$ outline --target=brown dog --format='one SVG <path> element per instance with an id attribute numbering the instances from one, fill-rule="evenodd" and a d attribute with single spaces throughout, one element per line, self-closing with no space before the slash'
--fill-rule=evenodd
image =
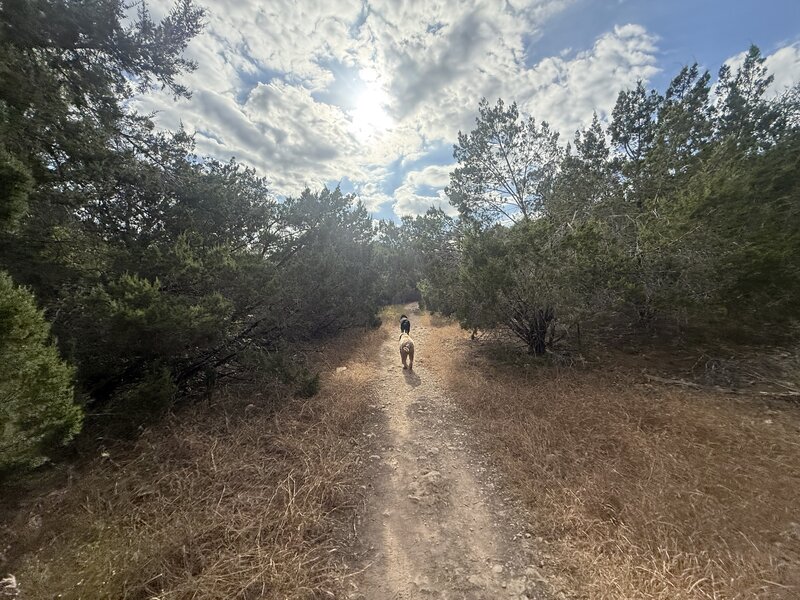
<path id="1" fill-rule="evenodd" d="M 400 354 L 403 365 L 403 369 L 413 370 L 414 354 L 414 342 L 408 333 L 402 333 L 400 336 Z M 410 361 L 407 367 L 407 359 Z"/>

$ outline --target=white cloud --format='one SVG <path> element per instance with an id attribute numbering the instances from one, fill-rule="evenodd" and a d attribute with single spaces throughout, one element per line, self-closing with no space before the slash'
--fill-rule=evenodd
<path id="1" fill-rule="evenodd" d="M 431 146 L 454 143 L 458 131 L 472 129 L 479 98 L 517 100 L 521 107 L 571 137 L 575 128 L 588 122 L 595 108 L 602 114 L 611 110 L 618 90 L 655 74 L 656 39 L 640 26 L 626 24 L 600 37 L 590 49 L 571 55 L 568 51 L 528 66 L 525 42 L 544 30 L 548 19 L 575 0 L 433 0 L 426 2 L 387 0 L 276 0 L 267 4 L 250 0 L 216 0 L 207 4 L 207 30 L 192 42 L 187 53 L 200 67 L 184 79 L 194 91 L 192 99 L 175 102 L 163 93 L 138 99 L 141 111 L 158 111 L 157 123 L 172 129 L 182 124 L 196 133 L 199 151 L 226 160 L 233 156 L 268 175 L 276 194 L 295 194 L 307 185 L 314 186 L 348 177 L 365 204 L 374 212 L 392 200 L 384 191 L 388 165 L 420 160 Z M 393 197 L 396 214 L 420 214 L 433 203 L 452 211 L 440 192 L 448 180 L 443 167 L 428 167 L 408 173 Z M 362 75 L 363 89 L 353 88 L 348 108 L 321 100 L 335 83 L 342 66 Z M 364 114 L 364 88 L 381 101 L 387 113 Z M 169 0 L 158 0 L 153 14 L 162 14 Z"/>
<path id="2" fill-rule="evenodd" d="M 779 49 L 765 59 L 765 65 L 769 73 L 774 76 L 774 80 L 770 90 L 771 93 L 779 94 L 800 82 L 800 43 L 795 43 Z"/>
<path id="3" fill-rule="evenodd" d="M 361 200 L 369 211 L 374 213 L 380 210 L 382 206 L 391 201 L 391 197 L 382 192 L 379 185 L 373 181 L 361 184 L 357 187 L 355 193 L 357 197 Z"/>
<path id="4" fill-rule="evenodd" d="M 393 97 L 392 111 L 405 124 L 411 124 L 428 139 L 454 140 L 458 130 L 470 127 L 479 99 L 483 96 L 509 95 L 525 68 L 524 39 L 542 29 L 548 17 L 570 4 L 572 0 L 544 0 L 509 3 L 503 0 L 411 2 L 398 2 L 394 0 L 371 0 L 370 13 L 359 31 L 360 48 L 356 60 L 371 64 L 382 76 L 383 82 Z"/>
<path id="5" fill-rule="evenodd" d="M 418 171 L 411 171 L 407 173 L 403 182 L 394 192 L 395 201 L 393 205 L 394 212 L 399 216 L 415 216 L 423 214 L 432 206 L 442 209 L 445 213 L 452 216 L 458 213 L 449 203 L 443 189 L 449 182 L 449 175 L 455 165 L 442 166 L 436 165 L 430 165 Z M 420 188 L 435 188 L 433 194 L 421 194 Z"/>
<path id="6" fill-rule="evenodd" d="M 601 119 L 610 114 L 620 90 L 632 87 L 639 79 L 646 81 L 660 71 L 656 66 L 656 39 L 641 26 L 629 24 L 619 27 L 599 38 L 590 50 L 579 53 L 570 60 L 560 57 L 546 58 L 524 73 L 523 93 L 519 103 L 521 108 L 538 119 L 547 121 L 566 138 L 570 139 L 575 130 L 590 122 L 593 110 L 597 112 Z"/>

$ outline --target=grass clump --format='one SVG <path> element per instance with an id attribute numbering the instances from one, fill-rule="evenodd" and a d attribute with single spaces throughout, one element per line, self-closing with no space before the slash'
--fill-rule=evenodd
<path id="1" fill-rule="evenodd" d="M 660 599 L 664 600 L 764 598 L 782 600 L 796 599 L 800 586 L 800 532 L 797 509 L 797 491 L 800 487 L 800 414 L 796 405 L 701 390 L 645 385 L 637 367 L 606 364 L 606 368 L 526 370 L 488 358 L 476 347 L 467 350 L 466 341 L 452 346 L 452 337 L 468 335 L 454 329 L 438 329 L 433 333 L 454 348 L 433 366 L 441 372 L 451 395 L 469 414 L 479 439 L 516 494 L 531 511 L 534 530 L 547 541 L 554 572 L 565 578 L 564 586 L 578 597 L 596 600 Z"/>

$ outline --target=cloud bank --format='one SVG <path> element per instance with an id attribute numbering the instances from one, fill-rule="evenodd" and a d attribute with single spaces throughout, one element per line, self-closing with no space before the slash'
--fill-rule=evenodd
<path id="1" fill-rule="evenodd" d="M 589 121 L 595 109 L 602 118 L 611 112 L 618 90 L 658 75 L 659 39 L 639 24 L 618 25 L 578 51 L 564 50 L 561 54 L 532 62 L 526 51 L 527 44 L 575 0 L 435 0 L 427 3 L 390 0 L 276 0 L 267 4 L 251 0 L 217 0 L 209 5 L 206 30 L 191 43 L 188 53 L 199 67 L 184 80 L 195 91 L 191 99 L 177 101 L 159 92 L 137 99 L 140 111 L 156 113 L 156 123 L 169 129 L 182 125 L 195 133 L 199 152 L 225 160 L 233 156 L 268 176 L 277 195 L 294 195 L 306 186 L 316 187 L 345 178 L 371 211 L 385 214 L 389 207 L 396 216 L 420 214 L 433 204 L 453 213 L 442 193 L 453 166 L 439 162 L 424 164 L 431 149 L 452 145 L 459 131 L 472 128 L 479 98 L 516 100 L 522 110 L 550 123 L 567 138 Z M 795 44 L 780 49 L 770 56 L 767 64 L 776 74 L 775 88 L 795 82 L 800 74 L 800 47 Z M 163 14 L 171 3 L 159 0 L 152 9 L 155 15 Z"/>

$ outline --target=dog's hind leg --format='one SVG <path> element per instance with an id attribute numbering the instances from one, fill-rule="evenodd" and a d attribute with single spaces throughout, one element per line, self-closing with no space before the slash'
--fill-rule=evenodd
<path id="1" fill-rule="evenodd" d="M 414 355 L 414 351 L 413 347 L 412 347 L 409 352 L 409 370 L 413 370 Z"/>
<path id="2" fill-rule="evenodd" d="M 407 352 L 404 351 L 404 349 L 400 349 L 400 354 L 404 370 L 408 368 L 406 363 L 407 357 Z"/>

